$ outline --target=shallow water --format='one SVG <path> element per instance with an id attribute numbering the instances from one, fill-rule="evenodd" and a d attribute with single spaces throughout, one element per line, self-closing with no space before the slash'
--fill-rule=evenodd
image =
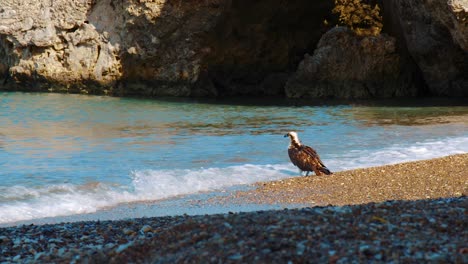
<path id="1" fill-rule="evenodd" d="M 286 151 L 289 140 L 282 135 L 291 130 L 298 131 L 302 142 L 315 147 L 325 164 L 333 171 L 418 160 L 468 152 L 468 106 L 423 106 L 419 107 L 338 105 L 328 106 L 292 106 L 282 103 L 256 105 L 217 101 L 211 102 L 192 100 L 150 100 L 76 95 L 9 93 L 0 93 L 0 220 L 0 224 L 38 218 L 90 213 L 132 202 L 154 201 L 207 191 L 228 189 L 233 186 L 297 176 L 299 171 L 289 163 Z"/>

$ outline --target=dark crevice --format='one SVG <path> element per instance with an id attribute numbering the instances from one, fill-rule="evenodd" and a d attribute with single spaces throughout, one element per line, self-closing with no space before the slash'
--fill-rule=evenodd
<path id="1" fill-rule="evenodd" d="M 4 75 L 6 77 L 4 78 L 3 85 L 6 85 L 7 84 L 10 77 L 9 69 L 7 66 L 7 70 L 6 68 Z"/>
<path id="2" fill-rule="evenodd" d="M 79 28 L 79 27 L 76 23 L 72 28 L 63 30 L 68 33 L 72 33 L 78 30 Z"/>
<path id="3" fill-rule="evenodd" d="M 97 45 L 97 52 L 96 61 L 99 59 L 101 51 L 101 45 Z"/>
<path id="4" fill-rule="evenodd" d="M 333 1 L 327 1 L 319 2 L 302 0 L 293 2 L 273 1 L 236 1 L 224 12 L 216 26 L 207 36 L 206 45 L 211 47 L 212 51 L 204 62 L 213 82 L 221 95 L 231 95 L 246 94 L 247 90 L 252 94 L 259 94 L 268 93 L 262 88 L 258 88 L 267 77 L 273 73 L 278 72 L 290 73 L 294 72 L 306 53 L 312 54 L 321 36 L 327 29 L 322 22 L 326 19 L 331 20 L 331 11 L 333 7 Z M 275 94 L 279 95 L 283 89 L 275 89 Z M 223 80 L 221 85 L 217 80 Z"/>

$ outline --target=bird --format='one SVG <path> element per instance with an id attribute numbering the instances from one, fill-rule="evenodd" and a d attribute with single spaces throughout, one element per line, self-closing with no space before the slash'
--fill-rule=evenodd
<path id="1" fill-rule="evenodd" d="M 288 154 L 292 163 L 300 169 L 301 173 L 305 171 L 307 177 L 310 171 L 314 171 L 317 176 L 324 174 L 329 175 L 333 173 L 324 165 L 316 151 L 312 148 L 301 143 L 296 132 L 292 131 L 284 135 L 284 137 L 290 137 L 290 144 L 288 148 Z"/>

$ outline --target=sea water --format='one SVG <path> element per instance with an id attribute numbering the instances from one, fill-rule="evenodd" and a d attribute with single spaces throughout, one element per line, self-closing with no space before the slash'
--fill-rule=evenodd
<path id="1" fill-rule="evenodd" d="M 60 216 L 73 216 L 101 212 L 127 204 L 161 203 L 200 193 L 219 192 L 232 188 L 247 188 L 247 184 L 299 176 L 299 172 L 289 161 L 286 150 L 290 139 L 282 137 L 289 131 L 297 131 L 302 142 L 315 148 L 328 168 L 337 171 L 432 158 L 468 152 L 468 106 L 403 106 L 370 104 L 296 105 L 285 102 L 244 101 L 135 99 L 77 95 L 14 93 L 0 93 L 0 225 Z M 152 215 L 163 215 L 172 211 L 166 210 Z M 180 207 L 176 214 L 185 212 Z M 202 207 L 194 212 L 204 212 Z"/>

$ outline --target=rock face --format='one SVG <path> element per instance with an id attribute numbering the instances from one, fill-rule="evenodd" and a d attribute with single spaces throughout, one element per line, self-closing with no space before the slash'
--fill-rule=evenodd
<path id="1" fill-rule="evenodd" d="M 395 1 L 382 1 L 386 31 L 395 36 L 403 52 L 412 58 L 419 68 L 431 95 L 446 96 L 468 96 L 468 0 L 417 0 L 411 1 L 397 0 Z"/>
<path id="2" fill-rule="evenodd" d="M 331 97 L 346 98 L 384 98 L 404 96 L 413 96 L 417 94 L 417 90 L 412 84 L 410 74 L 402 71 L 400 56 L 396 50 L 395 39 L 387 35 L 383 34 L 376 36 L 358 36 L 352 31 L 344 27 L 337 27 L 324 34 L 312 56 L 306 55 L 304 59 L 299 65 L 297 72 L 288 80 L 286 87 L 286 96 L 294 98 L 310 97 L 315 98 Z"/>
<path id="3" fill-rule="evenodd" d="M 384 28 L 395 40 L 385 35 L 377 38 L 357 39 L 345 31 L 334 30 L 326 35 L 315 53 L 315 49 L 321 37 L 329 28 L 324 21 L 332 21 L 333 0 L 299 0 L 295 1 L 265 0 L 254 1 L 242 0 L 189 0 L 185 1 L 167 0 L 0 0 L 0 90 L 55 91 L 118 95 L 163 96 L 285 95 L 292 97 L 381 97 L 414 95 L 422 93 L 453 96 L 468 95 L 467 82 L 467 0 L 437 1 L 433 0 L 395 1 L 382 1 L 385 20 Z M 424 84 L 415 89 L 415 72 L 419 72 Z M 313 54 L 299 65 L 299 71 L 289 78 L 306 54 Z M 415 67 L 403 67 L 408 61 Z M 350 51 L 359 53 L 361 57 L 353 56 Z"/>
<path id="4" fill-rule="evenodd" d="M 0 11 L 0 55 L 0 66 L 2 70 L 4 86 L 14 86 L 19 83 L 21 88 L 29 90 L 68 90 L 93 89 L 93 87 L 100 87 L 112 86 L 116 79 L 120 77 L 121 73 L 114 47 L 103 35 L 98 33 L 95 27 L 87 22 L 87 14 L 89 7 L 88 1 L 55 1 L 43 0 L 39 1 L 17 0 L 3 2 Z"/>
<path id="5" fill-rule="evenodd" d="M 182 6 L 166 5 L 164 1 L 116 1 L 106 0 L 93 2 L 84 0 L 62 1 L 39 0 L 8 1 L 0 12 L 0 54 L 4 53 L 6 58 L 0 60 L 3 70 L 7 69 L 5 85 L 41 90 L 63 90 L 75 92 L 111 93 L 151 95 L 155 94 L 190 95 L 185 84 L 194 82 L 198 76 L 200 55 L 195 51 L 201 44 L 194 36 L 212 26 L 208 21 L 213 16 L 207 0 L 204 16 L 187 16 L 189 5 Z M 191 10 L 195 12 L 201 4 L 191 0 Z M 172 82 L 176 84 L 168 88 L 155 83 Z M 213 4 L 215 10 L 220 6 Z"/>
<path id="6" fill-rule="evenodd" d="M 306 0 L 289 1 L 273 0 L 250 1 L 246 0 L 235 0 L 222 14 L 214 30 L 206 39 L 210 52 L 205 60 L 200 78 L 206 87 L 212 87 L 211 91 L 220 96 L 235 95 L 284 95 L 284 87 L 288 74 L 296 69 L 298 64 L 303 57 L 304 53 L 313 51 L 321 36 L 328 28 L 322 23 L 326 19 L 330 20 L 333 1 L 325 0 L 314 1 Z"/>
<path id="7" fill-rule="evenodd" d="M 305 51 L 312 51 L 324 30 L 322 22 L 330 15 L 333 3 L 327 0 L 311 3 L 307 0 L 288 2 L 277 0 L 246 1 L 212 0 L 205 1 L 133 0 L 118 1 L 108 0 L 97 1 L 85 0 L 37 0 L 2 0 L 0 12 L 0 89 L 14 89 L 101 93 L 120 95 L 132 95 L 155 96 L 163 95 L 180 96 L 208 96 L 244 94 L 284 94 L 285 73 L 294 69 Z"/>
<path id="8" fill-rule="evenodd" d="M 120 48 L 117 52 L 122 69 L 122 76 L 118 81 L 114 94 L 125 95 L 162 96 L 190 96 L 194 94 L 192 88 L 198 80 L 204 59 L 210 52 L 210 48 L 205 41 L 207 33 L 212 31 L 224 9 L 228 7 L 228 1 L 205 1 L 162 1 L 138 0 L 118 1 L 106 0 L 97 2 L 94 6 L 90 7 L 88 18 L 91 24 L 96 26 L 97 31 L 109 35 L 109 41 L 115 46 Z"/>

